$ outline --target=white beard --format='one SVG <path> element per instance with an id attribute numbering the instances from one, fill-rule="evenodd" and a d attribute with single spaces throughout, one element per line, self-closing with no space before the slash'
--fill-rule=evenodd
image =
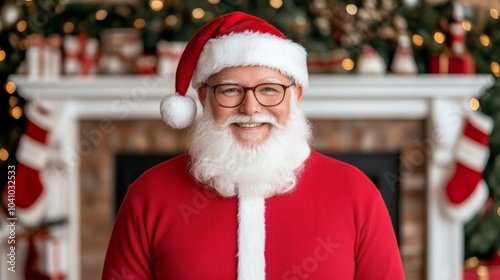
<path id="1" fill-rule="evenodd" d="M 275 117 L 271 115 L 257 115 L 249 116 L 239 115 L 229 117 L 225 124 L 217 125 L 214 121 L 210 106 L 206 106 L 201 116 L 196 122 L 190 132 L 190 141 L 187 146 L 192 159 L 190 171 L 196 180 L 214 189 L 221 195 L 226 197 L 237 196 L 261 196 L 266 197 L 291 191 L 295 187 L 303 164 L 310 153 L 311 126 L 300 109 L 293 103 L 289 120 L 286 126 L 279 125 Z M 246 146 L 235 139 L 228 127 L 231 123 L 251 120 L 258 122 L 270 122 L 272 126 L 268 139 L 262 144 L 255 146 Z M 253 137 L 249 133 L 248 138 Z"/>

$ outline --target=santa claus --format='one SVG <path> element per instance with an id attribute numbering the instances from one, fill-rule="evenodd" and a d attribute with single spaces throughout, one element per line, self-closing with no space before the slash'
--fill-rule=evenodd
<path id="1" fill-rule="evenodd" d="M 168 124 L 176 128 L 190 127 L 188 153 L 153 167 L 131 185 L 116 219 L 104 266 L 103 279 L 244 279 L 254 280 L 273 279 L 404 279 L 401 261 L 392 225 L 380 193 L 368 178 L 355 168 L 310 149 L 311 127 L 298 105 L 308 83 L 306 53 L 303 47 L 285 38 L 283 34 L 263 20 L 240 12 L 233 12 L 220 17 L 202 27 L 188 43 L 179 63 L 176 74 L 176 93 L 168 96 L 161 102 L 161 114 Z M 197 92 L 202 111 L 197 118 L 195 101 L 186 95 L 190 83 Z"/>

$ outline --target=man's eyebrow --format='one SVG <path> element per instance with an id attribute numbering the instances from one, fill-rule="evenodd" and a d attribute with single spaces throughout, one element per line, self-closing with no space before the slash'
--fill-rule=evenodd
<path id="1" fill-rule="evenodd" d="M 278 79 L 273 77 L 269 77 L 267 78 L 261 79 L 260 81 L 264 83 L 281 83 L 283 82 Z"/>
<path id="2" fill-rule="evenodd" d="M 239 81 L 232 79 L 225 79 L 223 80 L 222 80 L 218 83 L 221 84 L 239 84 Z"/>

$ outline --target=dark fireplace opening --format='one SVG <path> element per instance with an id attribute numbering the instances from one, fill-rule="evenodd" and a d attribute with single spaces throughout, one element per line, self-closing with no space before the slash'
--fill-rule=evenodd
<path id="1" fill-rule="evenodd" d="M 399 191 L 399 153 L 342 153 L 322 152 L 325 154 L 332 157 L 351 164 L 357 167 L 367 175 L 380 191 L 388 210 L 397 239 L 399 243 Z M 126 193 L 128 186 L 140 176 L 144 172 L 155 165 L 179 155 L 180 154 L 116 154 L 115 159 L 115 214 L 117 213 Z"/>
<path id="2" fill-rule="evenodd" d="M 399 180 L 399 168 L 400 164 L 399 159 L 400 153 L 340 153 L 322 152 L 325 154 L 332 157 L 355 166 L 365 173 L 379 190 L 385 203 L 389 213 L 396 237 L 399 243 L 400 239 L 399 200 L 400 195 Z"/>
<path id="3" fill-rule="evenodd" d="M 129 185 L 135 181 L 140 175 L 152 167 L 162 162 L 173 158 L 181 154 L 178 153 L 172 154 L 150 154 L 146 153 L 142 154 L 130 153 L 123 153 L 121 154 L 116 154 L 114 159 L 115 161 L 115 198 L 114 202 L 115 210 L 115 214 L 117 213 L 125 196 Z"/>

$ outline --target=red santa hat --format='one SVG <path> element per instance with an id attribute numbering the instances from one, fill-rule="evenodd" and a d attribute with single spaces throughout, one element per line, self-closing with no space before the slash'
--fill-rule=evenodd
<path id="1" fill-rule="evenodd" d="M 288 39 L 277 29 L 262 19 L 240 12 L 234 12 L 222 16 L 205 25 L 197 31 L 188 43 L 180 59 L 176 73 L 175 87 L 176 92 L 163 98 L 160 107 L 161 114 L 164 121 L 173 128 L 185 128 L 192 123 L 196 115 L 196 105 L 193 99 L 186 95 L 190 83 L 196 90 L 211 76 L 226 68 L 240 66 L 260 66 L 272 68 L 293 79 L 304 87 L 308 87 L 308 75 L 305 49 L 300 45 Z"/>

